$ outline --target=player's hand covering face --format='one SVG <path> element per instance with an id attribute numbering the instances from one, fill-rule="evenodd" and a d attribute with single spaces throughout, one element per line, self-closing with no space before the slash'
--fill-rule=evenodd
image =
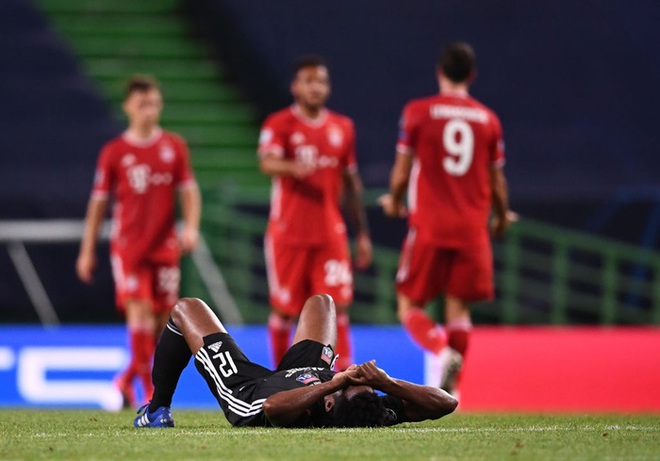
<path id="1" fill-rule="evenodd" d="M 292 93 L 297 103 L 311 110 L 318 110 L 324 106 L 330 94 L 330 83 L 328 69 L 324 66 L 310 66 L 299 70 L 291 87 Z"/>

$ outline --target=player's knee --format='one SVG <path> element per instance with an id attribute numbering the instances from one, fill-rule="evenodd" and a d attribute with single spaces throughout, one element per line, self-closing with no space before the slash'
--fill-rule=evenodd
<path id="1" fill-rule="evenodd" d="M 175 324 L 179 325 L 178 320 L 189 318 L 192 312 L 197 309 L 201 306 L 203 306 L 203 302 L 197 298 L 180 298 L 176 303 L 173 308 L 171 312 L 171 316 L 175 323 Z"/>
<path id="2" fill-rule="evenodd" d="M 335 311 L 336 309 L 335 303 L 333 298 L 328 294 L 317 294 L 310 297 L 308 301 L 311 305 L 317 306 L 318 309 L 322 309 L 328 311 Z"/>

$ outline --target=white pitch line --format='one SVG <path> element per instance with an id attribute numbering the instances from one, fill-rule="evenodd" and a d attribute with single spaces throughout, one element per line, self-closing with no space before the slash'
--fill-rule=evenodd
<path id="1" fill-rule="evenodd" d="M 535 426 L 511 428 L 488 427 L 482 428 L 459 427 L 453 428 L 400 428 L 402 427 L 365 429 L 355 428 L 313 429 L 246 428 L 224 428 L 213 431 L 198 431 L 179 428 L 174 428 L 169 435 L 173 437 L 204 436 L 235 435 L 263 435 L 279 433 L 283 430 L 294 432 L 316 432 L 327 431 L 337 433 L 346 433 L 370 431 L 390 431 L 408 433 L 505 433 L 580 431 L 635 431 L 660 432 L 660 427 L 650 426 L 631 426 L 611 425 L 597 426 L 593 425 L 579 426 Z M 43 432 L 31 435 L 19 435 L 18 438 L 26 439 L 35 438 L 61 438 L 68 437 L 81 438 L 98 437 L 100 434 L 90 433 L 81 434 L 75 433 L 64 433 L 60 432 L 51 434 Z M 137 436 L 152 436 L 161 435 L 163 431 L 157 430 L 140 429 L 133 432 Z M 125 431 L 117 431 L 116 436 L 127 435 Z"/>

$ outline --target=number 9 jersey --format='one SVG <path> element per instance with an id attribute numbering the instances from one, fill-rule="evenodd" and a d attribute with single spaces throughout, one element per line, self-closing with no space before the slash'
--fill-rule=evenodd
<path id="1" fill-rule="evenodd" d="M 408 191 L 409 227 L 417 229 L 417 238 L 442 247 L 459 248 L 485 242 L 489 237 L 487 224 L 491 206 L 490 169 L 503 167 L 505 160 L 501 124 L 494 112 L 465 93 L 444 93 L 430 97 L 413 100 L 405 106 L 401 118 L 397 149 L 400 154 L 413 156 L 412 167 Z"/>

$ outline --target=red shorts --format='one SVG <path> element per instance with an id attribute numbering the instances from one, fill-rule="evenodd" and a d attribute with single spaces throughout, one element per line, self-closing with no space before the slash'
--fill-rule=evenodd
<path id="1" fill-rule="evenodd" d="M 410 229 L 402 249 L 396 280 L 397 291 L 414 301 L 423 305 L 441 294 L 453 296 L 466 301 L 475 301 L 492 299 L 494 295 L 492 248 L 488 239 L 484 243 L 462 248 L 443 248 L 436 245 L 421 241 L 417 238 L 415 229 Z"/>
<path id="2" fill-rule="evenodd" d="M 331 295 L 338 306 L 348 306 L 353 300 L 353 280 L 350 253 L 346 237 L 342 235 L 323 245 L 306 247 L 291 246 L 279 243 L 277 239 L 267 234 L 264 243 L 265 256 L 271 305 L 279 311 L 291 316 L 299 316 L 306 299 L 315 294 L 324 293 Z"/>
<path id="3" fill-rule="evenodd" d="M 144 263 L 129 269 L 119 253 L 111 253 L 111 264 L 115 283 L 116 303 L 119 310 L 123 313 L 127 301 L 132 299 L 141 300 L 146 300 L 151 302 L 154 313 L 164 313 L 170 311 L 179 298 L 180 270 L 177 262 L 163 263 Z"/>

